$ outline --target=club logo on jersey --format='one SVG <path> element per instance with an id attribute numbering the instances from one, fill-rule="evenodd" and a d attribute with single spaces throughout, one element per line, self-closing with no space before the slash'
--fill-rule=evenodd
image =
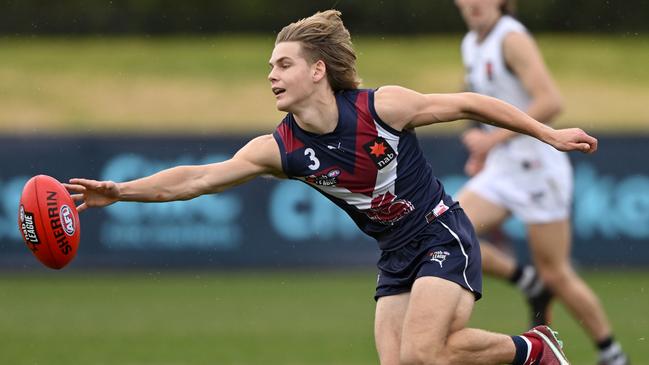
<path id="1" fill-rule="evenodd" d="M 485 69 L 487 77 L 487 78 L 489 81 L 493 81 L 493 73 L 494 75 L 493 65 L 491 61 L 488 61 L 486 64 Z"/>
<path id="2" fill-rule="evenodd" d="M 443 263 L 450 254 L 448 251 L 443 251 L 439 250 L 441 251 L 437 251 L 431 252 L 427 255 L 430 256 L 430 261 L 434 261 L 439 263 L 440 264 L 440 268 L 443 267 Z"/>
<path id="3" fill-rule="evenodd" d="M 389 192 L 378 196 L 373 199 L 371 203 L 371 209 L 365 211 L 366 215 L 373 220 L 385 224 L 392 224 L 400 220 L 415 209 L 414 205 L 410 201 L 403 199 L 396 199 L 397 197 Z"/>
<path id="4" fill-rule="evenodd" d="M 365 144 L 363 147 L 377 167 L 380 170 L 387 166 L 395 159 L 397 155 L 390 145 L 385 139 L 381 137 L 377 137 L 376 139 L 370 142 Z"/>
<path id="5" fill-rule="evenodd" d="M 338 182 L 338 177 L 341 172 L 339 169 L 333 169 L 321 175 L 310 175 L 304 178 L 309 183 L 321 186 L 335 186 Z"/>

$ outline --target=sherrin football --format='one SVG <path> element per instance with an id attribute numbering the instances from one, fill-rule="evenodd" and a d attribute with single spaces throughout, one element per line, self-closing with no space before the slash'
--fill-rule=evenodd
<path id="1" fill-rule="evenodd" d="M 38 175 L 30 179 L 25 185 L 20 199 L 18 223 L 20 231 L 27 246 L 41 263 L 52 269 L 60 269 L 67 265 L 76 255 L 80 238 L 80 225 L 79 216 L 74 203 L 70 195 L 63 185 L 55 179 L 46 175 Z"/>

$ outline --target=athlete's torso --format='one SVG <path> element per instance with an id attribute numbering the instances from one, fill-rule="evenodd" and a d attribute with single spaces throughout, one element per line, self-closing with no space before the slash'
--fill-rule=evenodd
<path id="1" fill-rule="evenodd" d="M 292 114 L 288 114 L 275 131 L 274 136 L 280 148 L 283 172 L 289 177 L 300 180 L 315 188 L 348 213 L 360 229 L 377 240 L 382 250 L 393 250 L 409 242 L 427 223 L 426 215 L 432 211 L 443 198 L 447 205 L 452 205 L 451 197 L 446 196 L 442 185 L 433 175 L 432 169 L 423 156 L 414 132 L 410 130 L 397 131 L 381 121 L 374 109 L 374 90 L 350 90 L 336 93 L 336 98 L 339 114 L 338 124 L 333 132 L 321 135 L 310 133 L 299 127 Z M 438 213 L 446 207 L 438 206 Z"/>
<path id="2" fill-rule="evenodd" d="M 507 102 L 522 110 L 526 110 L 531 99 L 520 80 L 509 68 L 504 57 L 503 44 L 505 37 L 512 32 L 526 33 L 527 31 L 521 23 L 509 16 L 502 16 L 484 40 L 478 42 L 478 34 L 474 31 L 469 32 L 463 39 L 461 48 L 463 61 L 465 69 L 465 82 L 468 87 L 469 91 L 491 96 Z"/>
<path id="3" fill-rule="evenodd" d="M 509 103 L 524 111 L 528 109 L 531 97 L 520 80 L 507 65 L 504 55 L 503 44 L 507 35 L 513 32 L 527 33 L 526 29 L 522 24 L 512 17 L 506 15 L 501 17 L 485 39 L 478 41 L 478 35 L 475 31 L 471 31 L 464 37 L 461 47 L 463 61 L 465 69 L 465 82 L 469 91 L 494 97 Z M 499 145 L 490 150 L 487 160 L 487 165 L 492 168 L 507 169 L 518 166 L 518 161 L 532 161 L 533 163 L 546 164 L 555 159 L 557 163 L 568 164 L 567 157 L 550 146 L 534 138 L 524 135 L 519 135 Z M 494 126 L 482 124 L 482 128 L 490 132 L 496 130 Z"/>

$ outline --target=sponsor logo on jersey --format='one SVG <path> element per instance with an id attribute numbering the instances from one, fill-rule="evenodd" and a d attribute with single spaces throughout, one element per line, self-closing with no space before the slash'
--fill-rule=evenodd
<path id="1" fill-rule="evenodd" d="M 337 150 L 345 152 L 344 148 L 342 146 L 342 142 L 340 141 L 339 140 L 337 145 L 330 145 L 332 144 L 327 145 L 327 148 L 330 150 Z"/>
<path id="2" fill-rule="evenodd" d="M 377 167 L 380 170 L 387 166 L 397 157 L 396 153 L 385 139 L 381 137 L 377 137 L 376 139 L 370 142 L 365 144 L 363 147 Z"/>
<path id="3" fill-rule="evenodd" d="M 338 182 L 338 177 L 342 171 L 336 168 L 329 171 L 323 174 L 319 175 L 310 175 L 304 178 L 309 183 L 321 186 L 335 186 Z"/>
<path id="4" fill-rule="evenodd" d="M 19 215 L 21 230 L 24 238 L 27 243 L 31 245 L 30 249 L 35 252 L 37 249 L 36 245 L 41 244 L 35 227 L 34 220 L 34 215 L 29 212 L 25 212 L 23 204 L 19 208 Z"/>
<path id="5" fill-rule="evenodd" d="M 371 208 L 365 211 L 365 214 L 374 221 L 377 221 L 384 224 L 392 224 L 400 220 L 415 209 L 414 205 L 410 201 L 403 199 L 397 199 L 397 197 L 389 192 L 378 196 L 373 199 L 371 203 Z"/>
<path id="6" fill-rule="evenodd" d="M 439 263 L 440 264 L 440 268 L 443 267 L 443 263 L 450 254 L 448 251 L 443 251 L 439 250 L 437 251 L 431 252 L 427 255 L 431 256 L 430 261 L 434 261 Z"/>

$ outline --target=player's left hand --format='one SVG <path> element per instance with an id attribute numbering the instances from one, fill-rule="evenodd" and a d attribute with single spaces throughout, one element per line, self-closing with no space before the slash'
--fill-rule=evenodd
<path id="1" fill-rule="evenodd" d="M 477 128 L 472 128 L 463 133 L 462 138 L 462 143 L 466 146 L 470 153 L 475 155 L 482 156 L 486 155 L 491 149 L 500 142 L 495 138 L 495 134 L 486 132 Z"/>
<path id="2" fill-rule="evenodd" d="M 471 153 L 468 158 L 466 162 L 464 167 L 464 171 L 467 176 L 472 177 L 479 173 L 484 167 L 486 159 L 486 155 L 479 155 Z"/>
<path id="3" fill-rule="evenodd" d="M 598 143 L 597 139 L 589 135 L 580 128 L 569 128 L 567 129 L 562 129 L 554 130 L 549 143 L 558 150 L 566 152 L 569 151 L 580 151 L 584 153 L 594 153 L 598 147 Z"/>
<path id="4" fill-rule="evenodd" d="M 105 207 L 119 201 L 120 193 L 119 185 L 112 181 L 99 181 L 88 179 L 74 178 L 69 180 L 69 183 L 64 183 L 63 186 L 69 191 L 73 193 L 71 196 L 74 201 L 81 204 L 77 206 L 77 211 L 81 212 L 90 207 Z"/>

